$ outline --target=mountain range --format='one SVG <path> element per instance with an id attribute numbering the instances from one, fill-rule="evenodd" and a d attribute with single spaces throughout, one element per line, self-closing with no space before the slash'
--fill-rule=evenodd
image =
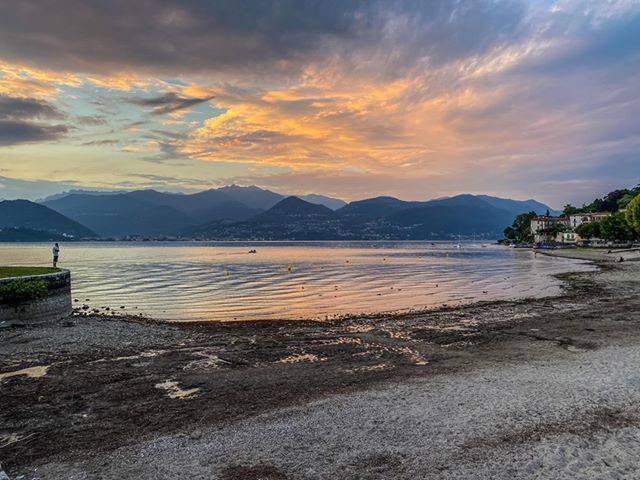
<path id="1" fill-rule="evenodd" d="M 520 201 L 470 195 L 460 195 L 453 197 L 423 202 L 413 201 L 404 201 L 391 197 L 379 197 L 352 202 L 335 211 L 320 205 L 315 205 L 296 197 L 288 197 L 265 212 L 245 221 L 233 222 L 214 221 L 209 224 L 189 229 L 183 233 L 192 238 L 238 240 L 243 239 L 286 240 L 359 240 L 363 239 L 378 240 L 388 239 L 405 240 L 440 239 L 475 236 L 483 238 L 498 238 L 518 214 L 531 211 L 542 214 L 549 210 L 547 206 L 534 200 Z"/>
<path id="2" fill-rule="evenodd" d="M 126 237 L 221 239 L 435 239 L 475 235 L 487 238 L 497 238 L 517 214 L 532 211 L 543 214 L 550 208 L 534 200 L 519 201 L 482 195 L 463 195 L 426 201 L 405 201 L 392 197 L 378 197 L 346 203 L 341 200 L 321 195 L 286 196 L 254 186 L 246 187 L 232 185 L 191 194 L 173 193 L 144 190 L 125 192 L 74 191 L 41 200 L 40 204 L 26 201 L 0 202 L 0 228 L 20 228 L 73 237 L 128 238 Z"/>

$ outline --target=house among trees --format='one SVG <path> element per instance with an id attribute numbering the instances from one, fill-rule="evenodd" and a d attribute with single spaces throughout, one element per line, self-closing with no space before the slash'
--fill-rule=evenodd
<path id="1" fill-rule="evenodd" d="M 577 213 L 569 215 L 556 217 L 550 216 L 541 216 L 532 218 L 530 226 L 534 239 L 534 243 L 547 243 L 552 242 L 570 244 L 583 240 L 577 231 L 580 226 L 594 222 L 599 222 L 611 216 L 611 212 L 598 212 L 594 213 Z"/>
<path id="2" fill-rule="evenodd" d="M 512 225 L 504 229 L 505 242 L 522 245 L 534 243 L 549 243 L 554 242 L 566 244 L 574 244 L 578 242 L 593 243 L 608 242 L 612 244 L 627 244 L 640 240 L 640 185 L 630 189 L 620 189 L 612 191 L 602 198 L 597 198 L 592 202 L 581 207 L 576 207 L 570 204 L 564 206 L 561 216 L 553 216 L 547 211 L 546 215 L 539 215 L 534 211 L 521 214 L 516 217 Z"/>

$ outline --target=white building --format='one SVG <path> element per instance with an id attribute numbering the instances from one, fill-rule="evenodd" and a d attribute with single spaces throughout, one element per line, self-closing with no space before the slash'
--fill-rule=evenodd
<path id="1" fill-rule="evenodd" d="M 530 227 L 533 234 L 535 243 L 542 243 L 556 241 L 561 241 L 562 233 L 571 229 L 570 228 L 569 219 L 566 217 L 539 216 L 531 220 Z"/>
<path id="2" fill-rule="evenodd" d="M 587 213 L 573 214 L 569 216 L 569 222 L 571 229 L 575 230 L 579 226 L 586 223 L 590 223 L 594 221 L 600 221 L 610 216 L 612 214 L 608 212 L 599 212 L 597 213 Z"/>

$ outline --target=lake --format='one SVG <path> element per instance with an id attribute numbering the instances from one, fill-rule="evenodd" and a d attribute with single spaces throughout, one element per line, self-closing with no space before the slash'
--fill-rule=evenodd
<path id="1" fill-rule="evenodd" d="M 73 297 L 93 308 L 108 306 L 120 312 L 139 313 L 168 321 L 296 319 L 325 319 L 352 314 L 406 311 L 478 301 L 554 295 L 560 293 L 560 282 L 551 275 L 562 272 L 592 270 L 592 266 L 584 262 L 536 255 L 529 251 L 476 242 L 362 242 L 114 242 L 61 244 L 60 266 L 72 270 Z M 0 265 L 45 265 L 50 262 L 51 244 L 0 244 Z"/>

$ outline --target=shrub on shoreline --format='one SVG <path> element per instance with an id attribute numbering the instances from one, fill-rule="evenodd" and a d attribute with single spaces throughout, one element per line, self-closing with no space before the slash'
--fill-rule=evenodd
<path id="1" fill-rule="evenodd" d="M 13 280 L 0 285 L 0 303 L 9 305 L 15 308 L 41 300 L 47 297 L 48 293 L 47 282 L 43 280 Z"/>

